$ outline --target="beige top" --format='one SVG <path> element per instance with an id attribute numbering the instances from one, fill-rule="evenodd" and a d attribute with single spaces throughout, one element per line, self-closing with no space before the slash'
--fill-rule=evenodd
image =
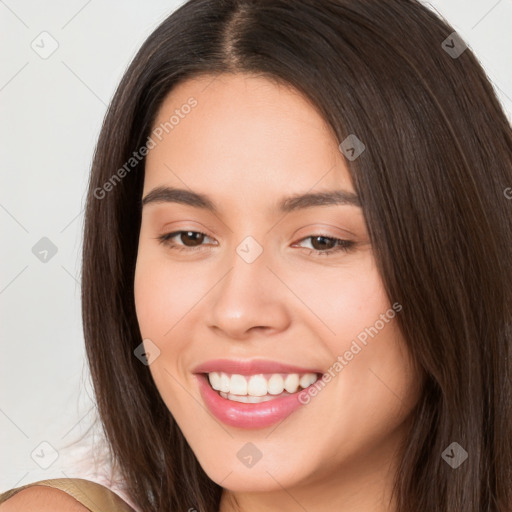
<path id="1" fill-rule="evenodd" d="M 18 492 L 26 488 L 36 485 L 46 486 L 56 488 L 63 491 L 72 496 L 92 512 L 134 512 L 132 508 L 114 492 L 101 484 L 81 478 L 58 478 L 38 481 L 22 486 L 11 489 L 0 494 L 0 504 Z"/>

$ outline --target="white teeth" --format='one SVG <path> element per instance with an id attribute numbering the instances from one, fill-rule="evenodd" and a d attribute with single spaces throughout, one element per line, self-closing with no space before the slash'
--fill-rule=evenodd
<path id="1" fill-rule="evenodd" d="M 248 394 L 252 396 L 257 397 L 263 396 L 267 394 L 267 382 L 263 375 L 255 375 L 250 377 L 248 384 Z"/>
<path id="2" fill-rule="evenodd" d="M 268 393 L 272 395 L 276 395 L 282 393 L 284 389 L 284 381 L 281 375 L 277 374 L 273 374 L 275 375 L 272 375 L 268 382 Z"/>
<path id="3" fill-rule="evenodd" d="M 211 372 L 209 375 L 209 381 L 211 385 L 214 390 L 220 390 L 221 386 L 220 387 L 221 382 L 221 378 L 219 373 L 217 372 Z"/>
<path id="4" fill-rule="evenodd" d="M 220 392 L 220 395 L 224 398 L 234 401 L 245 403 L 260 403 L 266 401 L 272 400 L 273 398 L 267 395 L 259 397 L 260 396 L 241 395 L 237 395 L 229 393 Z"/>
<path id="5" fill-rule="evenodd" d="M 229 392 L 230 388 L 230 378 L 227 374 L 223 373 L 220 373 L 220 391 L 225 392 Z"/>
<path id="6" fill-rule="evenodd" d="M 230 382 L 230 393 L 238 395 L 247 395 L 248 383 L 245 377 L 237 374 L 232 374 Z"/>
<path id="7" fill-rule="evenodd" d="M 305 374 L 301 377 L 299 382 L 300 386 L 304 389 L 311 385 L 312 384 L 317 381 L 317 376 L 314 374 L 308 373 L 310 374 Z"/>
<path id="8" fill-rule="evenodd" d="M 233 396 L 238 397 L 236 401 L 252 403 L 257 403 L 251 397 L 259 399 L 256 401 L 266 401 L 258 397 L 264 397 L 271 399 L 273 395 L 289 394 L 297 392 L 300 387 L 304 389 L 314 383 L 318 378 L 315 373 L 308 373 L 300 375 L 296 373 L 292 374 L 270 374 L 268 379 L 262 374 L 247 376 L 236 374 L 229 375 L 223 372 L 212 372 L 208 374 L 209 381 L 213 389 L 220 392 L 221 396 L 225 398 Z"/>
<path id="9" fill-rule="evenodd" d="M 289 374 L 286 378 L 284 384 L 285 390 L 290 393 L 292 393 L 296 392 L 299 385 L 299 378 L 298 374 Z"/>

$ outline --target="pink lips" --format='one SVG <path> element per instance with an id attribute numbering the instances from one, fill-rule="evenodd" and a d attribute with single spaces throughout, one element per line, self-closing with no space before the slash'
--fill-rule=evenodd
<path id="1" fill-rule="evenodd" d="M 242 361 L 219 359 L 199 365 L 194 370 L 198 382 L 201 395 L 207 407 L 214 416 L 224 423 L 235 427 L 248 429 L 255 428 L 263 428 L 281 421 L 303 405 L 298 398 L 299 392 L 259 403 L 244 403 L 232 401 L 224 398 L 210 386 L 207 375 L 203 375 L 214 371 L 244 375 L 278 373 L 314 373 L 319 374 L 323 373 L 316 369 L 308 369 L 275 362 L 262 360 Z"/>
<path id="2" fill-rule="evenodd" d="M 192 372 L 197 373 L 224 372 L 230 374 L 250 375 L 254 374 L 277 373 L 297 373 L 301 374 L 308 373 L 324 373 L 319 369 L 309 369 L 273 361 L 268 361 L 260 359 L 255 359 L 247 361 L 242 360 L 222 359 L 216 359 L 204 363 L 195 368 Z"/>

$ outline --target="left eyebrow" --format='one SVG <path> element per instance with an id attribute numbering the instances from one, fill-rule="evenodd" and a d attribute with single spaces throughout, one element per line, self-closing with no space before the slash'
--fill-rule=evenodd
<path id="1" fill-rule="evenodd" d="M 353 192 L 342 190 L 334 190 L 315 193 L 297 194 L 283 199 L 279 204 L 279 210 L 286 213 L 298 210 L 303 209 L 321 206 L 338 205 L 348 205 L 361 207 L 359 197 Z"/>
<path id="2" fill-rule="evenodd" d="M 277 205 L 278 211 L 286 213 L 298 210 L 321 206 L 338 205 L 349 205 L 361 207 L 359 197 L 353 192 L 342 190 L 332 190 L 323 192 L 299 194 L 294 195 L 283 198 Z M 217 215 L 218 209 L 213 201 L 206 195 L 189 190 L 177 188 L 160 186 L 153 189 L 142 199 L 142 206 L 152 203 L 173 202 L 187 205 L 198 208 L 205 209 Z"/>

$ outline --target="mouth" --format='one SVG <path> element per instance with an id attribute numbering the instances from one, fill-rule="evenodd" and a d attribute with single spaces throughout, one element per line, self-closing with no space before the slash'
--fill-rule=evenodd
<path id="1" fill-rule="evenodd" d="M 281 397 L 293 395 L 307 388 L 314 383 L 321 377 L 321 373 L 263 373 L 250 375 L 222 372 L 211 372 L 202 374 L 204 378 L 206 378 L 211 389 L 215 391 L 223 398 L 227 400 L 243 403 L 250 403 L 255 404 L 277 399 Z"/>
<path id="2" fill-rule="evenodd" d="M 225 372 L 195 373 L 201 396 L 206 407 L 212 415 L 226 425 L 243 429 L 255 429 L 268 427 L 283 420 L 306 403 L 300 397 L 307 389 L 315 384 L 322 374 L 317 372 L 282 374 L 255 374 L 251 375 L 233 374 Z"/>

